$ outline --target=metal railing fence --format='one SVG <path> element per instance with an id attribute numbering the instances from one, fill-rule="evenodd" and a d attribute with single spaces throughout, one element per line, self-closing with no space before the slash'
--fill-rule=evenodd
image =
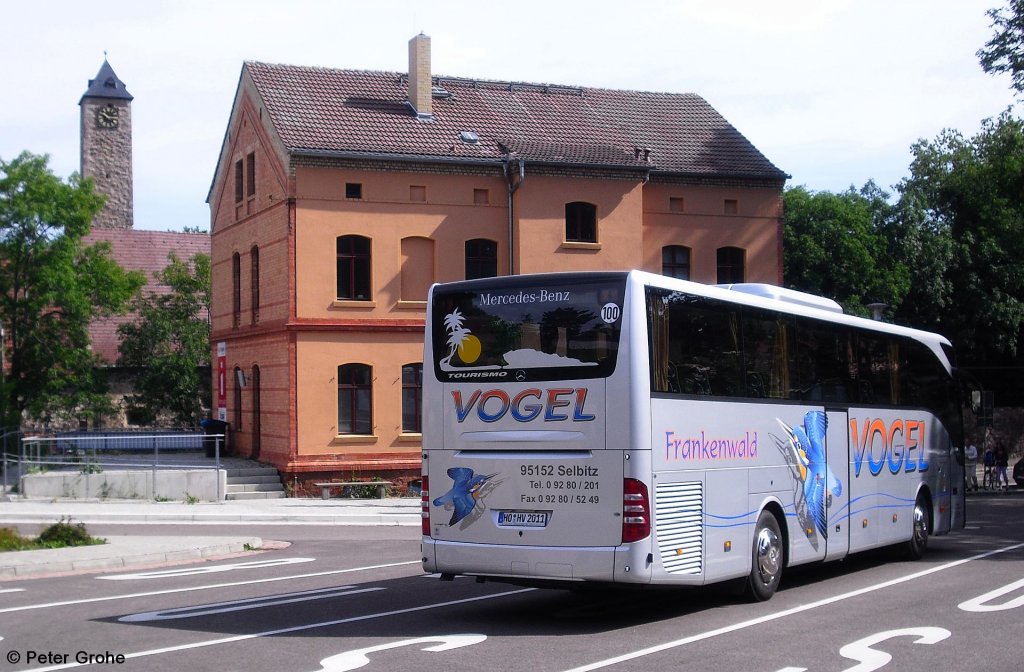
<path id="1" fill-rule="evenodd" d="M 221 460 L 226 444 L 226 434 L 210 434 L 199 431 L 157 432 L 138 433 L 127 431 L 108 431 L 71 432 L 48 436 L 22 436 L 18 442 L 16 483 L 21 476 L 32 473 L 77 471 L 84 474 L 133 470 L 152 470 L 154 484 L 158 470 L 218 470 L 222 468 Z M 8 483 L 7 464 L 13 461 L 5 451 L 4 468 L 4 486 L 6 491 Z"/>

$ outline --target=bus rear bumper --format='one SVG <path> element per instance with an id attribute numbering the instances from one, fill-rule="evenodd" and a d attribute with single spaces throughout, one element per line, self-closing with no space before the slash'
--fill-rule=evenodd
<path id="1" fill-rule="evenodd" d="M 651 576 L 640 549 L 636 543 L 613 547 L 549 547 L 470 544 L 423 538 L 423 569 L 429 573 L 488 577 L 516 582 L 585 582 L 648 583 Z M 635 555 L 639 555 L 641 562 L 630 562 Z"/>

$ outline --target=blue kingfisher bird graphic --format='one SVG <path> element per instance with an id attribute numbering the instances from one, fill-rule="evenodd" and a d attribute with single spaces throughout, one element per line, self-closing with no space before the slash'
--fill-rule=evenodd
<path id="1" fill-rule="evenodd" d="M 454 467 L 447 470 L 447 474 L 453 481 L 453 486 L 447 493 L 433 500 L 434 506 L 444 506 L 446 510 L 454 508 L 453 514 L 449 522 L 449 526 L 453 526 L 468 516 L 475 508 L 478 500 L 482 494 L 481 490 L 486 483 L 497 474 L 483 475 L 475 475 L 473 469 L 462 467 Z"/>
<path id="2" fill-rule="evenodd" d="M 810 411 L 805 414 L 803 426 L 790 427 L 780 420 L 778 421 L 787 433 L 788 445 L 797 469 L 797 474 L 802 483 L 804 502 L 816 529 L 823 538 L 828 537 L 826 505 L 827 492 L 837 497 L 842 493 L 842 484 L 826 462 L 825 440 L 827 425 L 827 415 L 821 411 Z"/>

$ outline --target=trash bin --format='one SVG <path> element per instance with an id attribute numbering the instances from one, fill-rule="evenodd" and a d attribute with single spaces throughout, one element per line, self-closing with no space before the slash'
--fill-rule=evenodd
<path id="1" fill-rule="evenodd" d="M 203 440 L 206 457 L 213 458 L 217 456 L 216 449 L 218 440 L 222 441 L 221 442 L 220 456 L 225 456 L 228 451 L 229 423 L 212 419 L 206 419 L 199 422 L 204 434 Z M 219 439 L 218 435 L 223 435 L 223 439 Z"/>

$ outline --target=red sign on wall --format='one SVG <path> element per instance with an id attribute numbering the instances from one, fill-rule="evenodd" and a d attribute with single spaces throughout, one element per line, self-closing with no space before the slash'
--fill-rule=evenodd
<path id="1" fill-rule="evenodd" d="M 226 342 L 219 342 L 217 346 L 217 419 L 226 423 L 227 420 L 226 360 Z"/>

